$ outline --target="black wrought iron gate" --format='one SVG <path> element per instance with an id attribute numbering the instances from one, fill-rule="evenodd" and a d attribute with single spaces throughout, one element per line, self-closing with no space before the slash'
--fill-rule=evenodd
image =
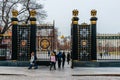
<path id="1" fill-rule="evenodd" d="M 38 59 L 38 61 L 44 61 L 45 64 L 45 61 L 50 61 L 50 54 L 52 50 L 53 52 L 54 48 L 54 24 L 39 24 L 41 25 L 37 25 L 36 40 L 36 51 Z"/>
<path id="2" fill-rule="evenodd" d="M 13 24 L 12 29 L 12 60 L 15 60 L 26 61 L 30 60 L 31 52 L 34 52 L 35 54 L 36 57 L 36 20 L 35 16 L 36 12 L 35 10 L 31 10 L 30 13 L 30 24 L 25 24 L 25 23 L 21 25 L 19 23 L 18 25 L 18 20 L 17 18 L 18 12 L 17 10 L 13 10 L 12 12 L 13 16 L 11 20 L 12 20 L 12 26 Z"/>

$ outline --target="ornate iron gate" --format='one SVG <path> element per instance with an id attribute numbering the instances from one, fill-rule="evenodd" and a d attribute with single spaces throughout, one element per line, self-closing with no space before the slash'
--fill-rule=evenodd
<path id="1" fill-rule="evenodd" d="M 19 25 L 18 23 L 18 19 L 17 18 L 18 12 L 17 10 L 13 10 L 12 13 L 13 16 L 11 20 L 12 20 L 12 25 L 13 23 L 12 30 L 12 60 L 17 60 L 24 61 L 29 60 L 31 55 L 29 54 L 32 52 L 34 52 L 36 57 L 36 19 L 35 16 L 36 12 L 35 10 L 31 10 L 30 13 L 30 25 L 26 24 Z"/>
<path id="2" fill-rule="evenodd" d="M 31 27 L 28 25 L 19 25 L 17 28 L 17 39 L 18 37 L 17 42 L 17 46 L 18 44 L 17 49 L 18 49 L 17 52 L 18 53 L 17 56 L 18 57 L 17 60 L 23 60 L 21 61 L 29 60 L 30 56 L 30 33 Z"/>
<path id="3" fill-rule="evenodd" d="M 73 10 L 73 15 L 72 22 L 71 31 L 72 47 L 72 51 L 71 53 L 73 62 L 75 60 L 81 61 L 85 61 L 96 60 L 96 51 L 97 53 L 96 48 L 96 23 L 97 19 L 96 14 L 97 11 L 96 10 L 92 10 L 91 12 L 91 16 L 92 16 L 90 20 L 91 22 L 91 24 L 89 25 L 85 23 L 84 23 L 80 25 L 78 23 L 79 18 L 77 17 L 78 13 L 78 12 L 77 10 Z"/>
<path id="4" fill-rule="evenodd" d="M 80 25 L 79 24 L 78 31 L 78 43 L 79 41 L 78 46 L 78 54 L 79 52 L 78 57 L 80 58 L 77 58 L 81 61 L 87 61 L 91 60 L 91 29 L 90 25 L 89 25 L 85 23 L 84 23 Z"/>
<path id="5" fill-rule="evenodd" d="M 50 61 L 50 56 L 49 56 L 51 51 L 55 50 L 54 49 L 54 24 L 40 24 L 42 25 L 37 25 L 37 31 L 36 36 L 37 34 L 36 39 L 36 45 L 37 47 L 36 46 L 37 56 L 39 61 Z"/>

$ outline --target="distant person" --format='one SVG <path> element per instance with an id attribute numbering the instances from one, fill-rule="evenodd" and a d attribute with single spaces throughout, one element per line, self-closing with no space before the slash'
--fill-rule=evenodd
<path id="1" fill-rule="evenodd" d="M 48 50 L 48 56 L 50 56 L 50 50 Z"/>
<path id="2" fill-rule="evenodd" d="M 54 65 L 54 70 L 56 70 L 56 57 L 54 52 L 52 52 L 50 56 L 50 62 L 51 60 L 50 65 L 50 71 Z"/>
<path id="3" fill-rule="evenodd" d="M 64 68 L 66 56 L 64 51 L 62 54 L 62 68 Z"/>
<path id="4" fill-rule="evenodd" d="M 69 51 L 67 54 L 67 63 L 69 64 L 70 59 L 71 57 Z"/>
<path id="5" fill-rule="evenodd" d="M 101 53 L 100 53 L 100 54 L 101 59 L 103 54 Z"/>
<path id="6" fill-rule="evenodd" d="M 60 51 L 57 55 L 58 66 L 59 70 L 61 68 L 61 64 L 62 54 Z"/>
<path id="7" fill-rule="evenodd" d="M 28 69 L 32 69 L 33 65 L 35 70 L 36 69 L 38 68 L 38 67 L 36 63 L 37 58 L 34 53 L 33 51 L 31 54 L 30 64 Z"/>

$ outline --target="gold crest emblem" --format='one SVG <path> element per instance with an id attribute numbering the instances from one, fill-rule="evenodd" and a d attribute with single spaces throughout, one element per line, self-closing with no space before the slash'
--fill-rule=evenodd
<path id="1" fill-rule="evenodd" d="M 21 40 L 21 46 L 24 47 L 27 45 L 27 41 L 25 40 Z"/>
<path id="2" fill-rule="evenodd" d="M 48 49 L 48 48 L 50 45 L 50 43 L 48 39 L 42 39 L 40 43 L 41 48 L 44 50 Z"/>
<path id="3" fill-rule="evenodd" d="M 86 40 L 82 40 L 82 46 L 86 46 L 87 45 L 87 41 Z"/>

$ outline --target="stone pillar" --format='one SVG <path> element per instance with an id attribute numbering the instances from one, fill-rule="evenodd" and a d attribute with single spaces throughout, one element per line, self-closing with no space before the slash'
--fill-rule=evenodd
<path id="1" fill-rule="evenodd" d="M 17 33 L 18 21 L 17 17 L 18 15 L 18 11 L 16 10 L 12 10 L 12 19 L 11 17 L 12 23 L 12 60 L 17 60 Z"/>
<path id="2" fill-rule="evenodd" d="M 35 10 L 31 10 L 30 13 L 30 28 L 31 26 L 30 35 L 30 53 L 33 52 L 34 52 L 36 56 L 36 16 L 35 18 L 36 14 L 36 11 Z"/>
<path id="3" fill-rule="evenodd" d="M 71 39 L 72 41 L 71 50 L 72 48 L 71 53 L 72 63 L 71 68 L 73 68 L 73 66 L 74 62 L 73 64 L 74 60 L 78 60 L 78 22 L 79 18 L 77 17 L 79 12 L 78 10 L 73 10 L 72 13 L 73 11 L 73 15 L 71 29 Z"/>
<path id="4" fill-rule="evenodd" d="M 96 15 L 97 11 L 95 10 L 91 10 L 91 16 L 92 16 L 90 20 L 91 22 L 91 58 L 92 60 L 96 60 L 97 58 L 97 47 L 96 44 L 97 46 L 96 41 L 96 33 L 97 35 L 96 31 L 96 27 L 97 19 Z"/>

